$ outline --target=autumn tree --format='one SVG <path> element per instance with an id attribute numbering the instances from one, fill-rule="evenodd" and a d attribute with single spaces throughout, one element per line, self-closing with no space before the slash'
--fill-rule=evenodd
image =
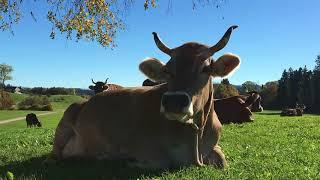
<path id="1" fill-rule="evenodd" d="M 268 83 L 264 84 L 262 89 L 261 90 L 260 94 L 262 98 L 262 106 L 269 109 L 273 109 L 276 108 L 276 104 L 278 89 L 279 86 L 278 81 L 273 81 L 269 82 L 266 82 Z"/>
<path id="2" fill-rule="evenodd" d="M 52 30 L 50 36 L 53 40 L 56 36 L 56 31 L 66 35 L 67 39 L 72 39 L 74 36 L 77 40 L 82 39 L 86 39 L 92 41 L 96 41 L 104 47 L 109 47 L 113 48 L 115 45 L 115 38 L 119 30 L 123 30 L 125 26 L 124 19 L 124 15 L 127 10 L 131 8 L 136 1 L 134 0 L 47 0 L 43 1 L 39 0 L 28 1 L 24 0 L 0 0 L 0 30 L 10 30 L 13 34 L 12 25 L 19 23 L 23 15 L 30 15 L 36 21 L 37 17 L 35 14 L 33 9 L 23 8 L 24 7 L 32 7 L 29 3 L 34 3 L 33 7 L 40 6 L 46 7 L 47 18 L 52 25 Z M 147 10 L 151 7 L 155 9 L 159 4 L 172 3 L 171 0 L 166 1 L 160 0 L 145 0 L 141 1 L 138 1 L 145 10 Z M 220 7 L 220 3 L 225 0 L 190 0 L 194 10 L 197 4 L 207 5 L 208 4 L 213 4 L 216 8 Z"/>

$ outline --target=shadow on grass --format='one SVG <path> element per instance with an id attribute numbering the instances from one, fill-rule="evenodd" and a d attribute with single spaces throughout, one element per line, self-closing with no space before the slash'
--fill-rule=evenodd
<path id="1" fill-rule="evenodd" d="M 29 159 L 25 161 L 12 163 L 9 165 L 0 166 L 0 179 L 5 177 L 7 170 L 13 173 L 15 179 L 137 179 L 141 177 L 159 176 L 168 170 L 148 170 L 136 168 L 129 167 L 125 161 L 111 160 L 113 161 L 81 160 L 72 160 L 64 161 L 56 165 L 45 166 L 41 163 L 45 160 L 46 156 L 41 156 L 43 157 L 38 157 Z M 175 171 L 173 169 L 168 171 Z"/>
<path id="2" fill-rule="evenodd" d="M 259 112 L 256 114 L 263 115 L 280 115 L 280 112 Z"/>

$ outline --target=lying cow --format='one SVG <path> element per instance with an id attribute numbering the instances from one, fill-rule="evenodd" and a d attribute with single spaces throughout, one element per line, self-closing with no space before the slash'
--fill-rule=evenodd
<path id="1" fill-rule="evenodd" d="M 108 78 L 107 78 L 105 82 L 100 81 L 96 82 L 95 83 L 93 79 L 92 78 L 92 83 L 95 85 L 91 85 L 90 84 L 89 89 L 93 90 L 95 94 L 100 93 L 104 91 L 109 91 L 119 89 L 123 87 L 115 84 L 107 84 Z"/>
<path id="2" fill-rule="evenodd" d="M 286 108 L 282 109 L 282 113 L 281 111 L 280 116 L 302 116 L 306 107 L 304 106 L 306 105 L 296 105 L 296 108 Z"/>
<path id="3" fill-rule="evenodd" d="M 31 127 L 30 128 L 33 126 L 42 127 L 42 125 L 40 121 L 38 119 L 36 115 L 37 114 L 31 113 L 26 115 L 26 119 L 27 127 Z"/>
<path id="4" fill-rule="evenodd" d="M 255 91 L 250 91 L 252 92 L 248 92 L 248 95 L 243 95 L 239 96 L 241 99 L 245 101 L 245 104 L 244 105 L 250 109 L 252 113 L 253 112 L 262 112 L 263 110 L 263 108 L 261 104 L 261 97 L 259 93 Z"/>
<path id="5" fill-rule="evenodd" d="M 168 82 L 157 86 L 146 87 L 124 88 L 120 90 L 100 93 L 93 97 L 87 102 L 81 104 L 76 103 L 69 106 L 58 125 L 55 135 L 53 149 L 46 162 L 66 159 L 71 157 L 105 159 L 121 159 L 126 158 L 136 160 L 132 165 L 144 168 L 162 168 L 177 167 L 194 164 L 201 166 L 209 164 L 222 168 L 226 166 L 225 156 L 218 144 L 221 133 L 221 125 L 214 110 L 212 78 L 226 76 L 239 66 L 240 60 L 238 56 L 231 54 L 223 55 L 215 61 L 210 57 L 216 52 L 225 47 L 232 32 L 238 26 L 232 26 L 226 32 L 221 40 L 215 45 L 210 47 L 197 43 L 187 43 L 175 48 L 171 49 L 161 42 L 156 33 L 153 33 L 155 42 L 159 49 L 172 58 L 165 64 L 154 58 L 148 58 L 139 65 L 139 69 L 147 76 L 154 81 Z"/>
<path id="6" fill-rule="evenodd" d="M 251 122 L 253 121 L 252 114 L 250 110 L 246 105 L 246 103 L 241 97 L 237 96 L 232 97 L 220 99 L 215 99 L 214 101 L 214 105 L 216 113 L 219 119 L 222 124 L 233 123 L 238 123 Z"/>

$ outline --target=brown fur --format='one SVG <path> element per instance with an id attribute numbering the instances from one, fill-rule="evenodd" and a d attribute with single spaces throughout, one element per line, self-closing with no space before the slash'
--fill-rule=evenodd
<path id="1" fill-rule="evenodd" d="M 223 124 L 232 123 L 237 123 L 250 122 L 254 119 L 251 118 L 252 114 L 249 108 L 245 106 L 245 101 L 244 101 L 238 96 L 234 96 L 232 97 L 220 99 L 215 99 L 214 104 L 215 102 L 215 110 L 221 123 Z"/>

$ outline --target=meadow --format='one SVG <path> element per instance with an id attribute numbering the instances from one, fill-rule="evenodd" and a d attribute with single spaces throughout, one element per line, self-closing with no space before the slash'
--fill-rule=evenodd
<path id="1" fill-rule="evenodd" d="M 152 178 L 169 179 L 320 179 L 320 168 L 319 164 L 320 160 L 320 129 L 319 124 L 320 120 L 320 116 L 307 114 L 302 117 L 280 117 L 278 111 L 266 111 L 254 114 L 255 121 L 253 123 L 224 125 L 222 137 L 220 144 L 224 151 L 229 165 L 227 169 L 223 170 L 218 170 L 213 167 L 208 166 L 199 168 L 194 166 L 177 169 L 157 170 L 145 170 L 128 167 L 124 161 L 98 161 L 82 160 L 66 161 L 55 165 L 43 166 L 42 162 L 50 151 L 52 147 L 52 142 L 55 128 L 64 112 L 60 111 L 40 118 L 43 124 L 43 128 L 27 128 L 24 121 L 16 122 L 0 126 L 0 177 L 5 178 L 8 171 L 13 173 L 15 179 L 148 179 Z"/>

